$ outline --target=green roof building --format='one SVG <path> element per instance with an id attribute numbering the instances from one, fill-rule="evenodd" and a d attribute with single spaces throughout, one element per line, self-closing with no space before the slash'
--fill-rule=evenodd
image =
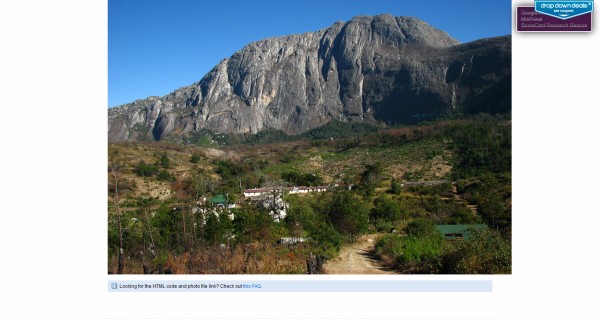
<path id="1" fill-rule="evenodd" d="M 471 230 L 475 229 L 478 230 L 487 227 L 483 224 L 459 224 L 457 225 L 435 225 L 435 228 L 443 235 L 445 239 L 468 239 L 471 234 Z"/>
<path id="2" fill-rule="evenodd" d="M 225 195 L 221 194 L 219 194 L 214 197 L 207 200 L 213 204 L 225 204 L 227 203 L 227 199 L 226 199 Z"/>

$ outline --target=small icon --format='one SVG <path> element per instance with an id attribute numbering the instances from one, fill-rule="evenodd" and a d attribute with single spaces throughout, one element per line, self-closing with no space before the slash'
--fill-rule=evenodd
<path id="1" fill-rule="evenodd" d="M 111 283 L 111 288 L 113 289 L 117 289 L 117 283 Z"/>

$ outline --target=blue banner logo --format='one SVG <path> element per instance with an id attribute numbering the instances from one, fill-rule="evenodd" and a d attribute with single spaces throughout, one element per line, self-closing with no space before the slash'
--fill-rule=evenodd
<path id="1" fill-rule="evenodd" d="M 535 0 L 535 11 L 539 13 L 545 14 L 550 16 L 565 20 L 588 13 L 593 12 L 593 1 L 539 1 Z"/>

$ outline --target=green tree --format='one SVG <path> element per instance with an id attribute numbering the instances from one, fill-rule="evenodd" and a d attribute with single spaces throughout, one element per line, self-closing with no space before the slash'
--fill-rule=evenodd
<path id="1" fill-rule="evenodd" d="M 451 246 L 443 255 L 444 272 L 454 274 L 510 274 L 512 262 L 510 236 L 504 236 L 499 232 L 488 228 L 486 229 L 472 230 L 469 239 L 457 242 L 455 246 Z"/>
<path id="2" fill-rule="evenodd" d="M 151 164 L 147 164 L 144 160 L 140 160 L 136 166 L 134 167 L 134 171 L 138 176 L 143 177 L 149 177 L 154 175 L 158 173 L 159 169 L 156 165 Z"/>
<path id="3" fill-rule="evenodd" d="M 488 225 L 495 229 L 502 229 L 510 227 L 512 221 L 511 212 L 509 206 L 504 200 L 503 195 L 510 196 L 510 186 L 507 191 L 501 192 L 502 187 L 496 175 L 490 173 L 485 173 L 478 177 L 479 179 L 473 199 L 479 206 L 479 212 Z"/>
<path id="4" fill-rule="evenodd" d="M 118 236 L 119 241 L 118 250 L 118 259 L 117 274 L 123 274 L 124 268 L 124 258 L 123 235 L 124 233 L 122 217 L 122 212 L 120 207 L 119 192 L 119 188 L 118 188 L 121 177 L 121 169 L 122 167 L 119 163 L 111 162 L 109 164 L 109 172 L 111 176 L 112 185 L 114 188 L 114 195 L 115 211 L 117 216 L 118 230 Z"/>
<path id="5" fill-rule="evenodd" d="M 343 241 L 343 237 L 330 223 L 322 222 L 317 224 L 315 228 L 310 231 L 310 235 L 314 242 L 314 246 L 316 249 L 318 254 L 322 254 L 327 258 L 334 258 L 338 253 L 341 248 Z"/>
<path id="6" fill-rule="evenodd" d="M 236 210 L 236 215 L 233 221 L 233 227 L 238 242 L 245 243 L 249 243 L 255 241 L 271 241 L 271 232 L 274 224 L 273 219 L 268 213 L 267 211 L 259 209 L 254 206 L 247 206 Z"/>
<path id="7" fill-rule="evenodd" d="M 151 220 L 151 227 L 157 230 L 155 240 L 157 245 L 161 251 L 180 251 L 183 246 L 183 233 L 181 219 L 182 221 L 182 211 L 173 207 L 168 202 L 163 202 L 156 211 L 153 218 Z"/>
<path id="8" fill-rule="evenodd" d="M 360 199 L 352 195 L 352 193 L 348 191 L 337 191 L 333 196 L 328 215 L 330 221 L 335 228 L 341 233 L 349 236 L 351 241 L 354 241 L 358 235 L 359 235 L 367 231 L 368 225 L 369 212 L 366 204 Z"/>
<path id="9" fill-rule="evenodd" d="M 430 236 L 433 234 L 438 233 L 433 222 L 433 221 L 427 219 L 419 218 L 411 222 L 407 225 L 406 230 L 407 235 L 415 237 L 425 237 Z"/>
<path id="10" fill-rule="evenodd" d="M 375 164 L 367 164 L 364 171 L 361 175 L 360 183 L 362 187 L 368 195 L 373 194 L 375 188 L 378 182 L 380 181 L 383 170 L 381 164 L 377 163 Z"/>
<path id="11" fill-rule="evenodd" d="M 162 168 L 167 169 L 170 167 L 170 161 L 167 155 L 166 151 L 164 151 L 161 155 L 159 161 L 159 163 Z"/>
<path id="12" fill-rule="evenodd" d="M 170 173 L 166 170 L 163 169 L 162 171 L 161 169 L 157 176 L 157 180 L 162 181 L 175 181 L 175 177 Z"/>
<path id="13" fill-rule="evenodd" d="M 228 215 L 226 211 L 221 211 L 214 213 L 209 211 L 206 215 L 206 224 L 204 227 L 204 238 L 207 242 L 212 244 L 225 243 L 231 234 L 233 227 L 231 220 Z"/>
<path id="14" fill-rule="evenodd" d="M 372 211 L 373 218 L 377 220 L 381 219 L 387 221 L 394 222 L 402 218 L 408 217 L 407 213 L 401 210 L 399 203 L 391 198 L 390 196 L 384 194 L 375 200 L 375 205 Z"/>
<path id="15" fill-rule="evenodd" d="M 323 181 L 322 177 L 317 174 L 311 173 L 301 174 L 292 170 L 291 172 L 287 172 L 282 174 L 281 179 L 286 181 L 293 185 L 311 186 L 315 186 L 322 185 Z"/>
<path id="16" fill-rule="evenodd" d="M 212 192 L 215 184 L 215 181 L 209 176 L 200 171 L 193 171 L 188 179 L 186 180 L 185 185 L 186 190 L 189 194 L 192 200 L 195 205 L 199 204 L 202 197 L 206 196 L 208 193 Z"/>
<path id="17" fill-rule="evenodd" d="M 156 257 L 156 245 L 154 239 L 154 232 L 150 223 L 152 207 L 158 203 L 158 197 L 137 197 L 136 200 L 136 204 L 139 208 L 140 214 L 143 218 L 140 222 L 144 224 L 149 238 L 150 242 L 145 249 L 149 251 L 152 257 Z"/>
<path id="18" fill-rule="evenodd" d="M 397 182 L 396 180 L 392 180 L 391 183 L 391 192 L 394 194 L 400 194 L 402 191 L 401 183 Z"/>

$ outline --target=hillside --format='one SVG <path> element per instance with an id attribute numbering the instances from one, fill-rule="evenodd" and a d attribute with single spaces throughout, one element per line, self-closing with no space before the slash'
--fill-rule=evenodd
<path id="1" fill-rule="evenodd" d="M 402 262 L 396 257 L 397 245 L 408 245 L 397 235 L 384 235 L 394 230 L 410 233 L 411 224 L 465 224 L 486 223 L 494 232 L 481 234 L 482 238 L 500 244 L 503 254 L 510 240 L 511 216 L 511 126 L 508 118 L 479 115 L 462 119 L 442 120 L 411 126 L 373 130 L 365 128 L 345 138 L 318 138 L 329 135 L 324 128 L 303 136 L 263 135 L 265 141 L 284 140 L 265 144 L 255 139 L 237 140 L 224 135 L 203 135 L 195 146 L 155 142 L 109 144 L 108 190 L 109 272 L 122 273 L 305 273 L 307 261 L 314 266 L 308 270 L 319 272 L 323 261 L 335 258 L 344 245 L 352 243 L 367 232 L 381 239 L 375 244 L 373 254 L 389 269 L 405 273 L 457 273 L 462 262 L 487 256 L 472 256 L 470 246 L 447 246 L 430 232 L 425 237 L 435 242 L 435 256 L 444 267 L 432 268 L 429 259 Z M 301 186 L 330 186 L 325 193 L 266 195 L 252 199 L 243 197 L 243 189 L 262 187 L 274 190 L 278 185 Z M 492 268 L 484 261 L 467 269 L 474 273 L 511 272 L 503 255 L 502 260 Z M 277 243 L 286 238 L 311 238 L 302 244 L 282 245 Z M 234 208 L 220 208 L 210 198 L 225 198 Z M 452 259 L 454 249 L 468 255 L 459 260 Z"/>
<path id="2" fill-rule="evenodd" d="M 367 164 L 379 164 L 386 178 L 399 180 L 428 180 L 448 178 L 455 160 L 452 140 L 430 132 L 431 126 L 423 125 L 405 129 L 409 134 L 405 143 L 389 146 L 379 139 L 397 136 L 402 130 L 382 130 L 367 137 L 359 137 L 343 139 L 308 140 L 297 140 L 275 143 L 246 145 L 242 144 L 208 147 L 149 142 L 145 143 L 125 143 L 109 144 L 109 161 L 122 166 L 123 178 L 132 182 L 131 196 L 158 196 L 162 199 L 170 198 L 172 193 L 170 184 L 174 181 L 184 181 L 195 171 L 200 170 L 209 175 L 224 187 L 227 187 L 227 178 L 240 177 L 244 188 L 257 187 L 260 177 L 279 179 L 285 172 L 299 172 L 303 174 L 316 174 L 322 177 L 324 184 L 357 183 L 361 173 Z M 138 176 L 134 171 L 141 161 L 157 167 L 156 176 Z M 217 173 L 222 165 L 230 165 L 235 172 L 232 176 Z M 157 176 L 160 171 L 168 172 L 175 180 L 161 180 Z M 160 167 L 160 158 L 165 155 L 170 159 L 168 168 Z M 195 154 L 199 159 L 194 163 L 190 161 Z M 443 121 L 438 126 L 444 126 Z"/>

